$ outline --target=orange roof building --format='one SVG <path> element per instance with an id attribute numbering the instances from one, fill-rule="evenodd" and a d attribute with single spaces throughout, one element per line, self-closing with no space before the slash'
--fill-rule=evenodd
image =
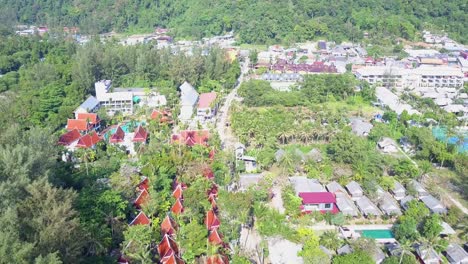
<path id="1" fill-rule="evenodd" d="M 79 139 L 77 144 L 76 146 L 80 148 L 88 148 L 92 147 L 98 143 L 101 139 L 99 137 L 96 132 L 93 131 L 83 136 Z"/>
<path id="2" fill-rule="evenodd" d="M 146 142 L 148 134 L 146 130 L 140 125 L 136 128 L 134 135 L 133 142 Z"/>
<path id="3" fill-rule="evenodd" d="M 149 181 L 147 177 L 146 176 L 142 176 L 142 180 L 141 181 L 138 185 L 138 189 L 141 190 L 148 190 L 149 188 Z"/>
<path id="4" fill-rule="evenodd" d="M 143 205 L 147 203 L 148 202 L 150 197 L 149 194 L 146 189 L 142 189 L 139 194 L 135 200 L 134 205 L 139 209 L 141 209 Z"/>
<path id="5" fill-rule="evenodd" d="M 185 264 L 185 262 L 179 257 L 172 253 L 171 255 L 165 256 L 161 259 L 161 263 L 164 264 Z"/>
<path id="6" fill-rule="evenodd" d="M 213 230 L 219 228 L 220 224 L 220 222 L 218 218 L 213 210 L 209 210 L 207 213 L 206 219 L 205 220 L 205 224 L 208 230 Z"/>
<path id="7" fill-rule="evenodd" d="M 72 144 L 74 142 L 78 140 L 81 136 L 81 135 L 77 129 L 74 129 L 60 136 L 58 143 L 60 145 L 68 146 Z"/>
<path id="8" fill-rule="evenodd" d="M 172 142 L 178 142 L 184 144 L 188 146 L 200 145 L 207 146 L 210 135 L 208 130 L 185 130 L 180 132 L 180 134 L 176 134 L 172 135 Z"/>
<path id="9" fill-rule="evenodd" d="M 174 204 L 171 209 L 172 213 L 176 215 L 181 214 L 184 210 L 184 209 L 183 205 L 180 199 L 177 199 L 175 203 Z"/>
<path id="10" fill-rule="evenodd" d="M 100 120 L 97 114 L 95 113 L 77 113 L 77 117 L 76 119 L 80 120 L 84 120 L 88 122 L 88 123 L 92 125 L 96 125 L 99 124 Z"/>
<path id="11" fill-rule="evenodd" d="M 210 180 L 214 179 L 214 173 L 211 168 L 207 166 L 207 168 L 206 166 L 203 170 L 203 176 L 207 177 L 206 178 Z"/>
<path id="12" fill-rule="evenodd" d="M 118 126 L 114 134 L 112 134 L 112 135 L 109 141 L 111 142 L 109 143 L 119 143 L 124 141 L 125 133 L 121 127 L 119 126 Z"/>
<path id="13" fill-rule="evenodd" d="M 68 119 L 67 122 L 67 130 L 71 131 L 72 130 L 84 131 L 85 132 L 89 131 L 91 128 L 90 124 L 85 120 L 79 119 Z"/>
<path id="14" fill-rule="evenodd" d="M 143 211 L 140 211 L 138 215 L 133 219 L 129 225 L 131 226 L 136 225 L 150 225 L 151 221 L 150 220 Z"/>
<path id="15" fill-rule="evenodd" d="M 158 245 L 158 248 L 157 248 L 159 256 L 161 257 L 161 259 L 165 257 L 165 256 L 169 256 L 171 254 L 179 255 L 179 250 L 177 245 L 173 238 L 170 236 L 166 234 L 167 235 L 164 235 L 161 241 Z"/>
<path id="16" fill-rule="evenodd" d="M 217 254 L 219 255 L 214 255 L 210 257 L 207 259 L 206 264 L 229 264 L 229 260 L 226 255 L 221 255 Z"/>
<path id="17" fill-rule="evenodd" d="M 177 199 L 182 199 L 183 195 L 183 187 L 181 183 L 180 183 L 178 184 L 177 184 L 172 194 L 173 197 Z"/>
<path id="18" fill-rule="evenodd" d="M 219 245 L 223 243 L 222 238 L 218 231 L 218 229 L 213 229 L 210 233 L 208 237 L 208 241 L 213 245 Z"/>
<path id="19" fill-rule="evenodd" d="M 176 233 L 177 229 L 177 225 L 175 221 L 168 215 L 164 218 L 164 219 L 161 224 L 161 231 L 162 235 L 167 235 L 165 234 L 172 236 Z"/>

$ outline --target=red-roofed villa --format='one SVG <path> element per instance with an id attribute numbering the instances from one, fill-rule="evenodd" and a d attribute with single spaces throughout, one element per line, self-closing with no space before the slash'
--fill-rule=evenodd
<path id="1" fill-rule="evenodd" d="M 150 225 L 151 221 L 150 220 L 143 211 L 140 211 L 138 215 L 131 221 L 129 225 L 131 226 L 136 225 Z"/>
<path id="2" fill-rule="evenodd" d="M 215 115 L 217 110 L 217 106 L 215 103 L 217 96 L 216 92 L 209 92 L 211 93 L 206 93 L 200 94 L 198 103 L 197 112 L 197 116 L 202 120 L 210 119 Z"/>
<path id="3" fill-rule="evenodd" d="M 74 129 L 60 136 L 58 143 L 59 145 L 68 146 L 77 141 L 78 141 L 81 136 L 81 135 L 77 129 Z"/>
<path id="4" fill-rule="evenodd" d="M 148 134 L 146 130 L 140 125 L 136 128 L 134 135 L 133 142 L 146 142 Z"/>
<path id="5" fill-rule="evenodd" d="M 330 192 L 302 192 L 297 195 L 302 199 L 302 204 L 300 207 L 303 213 L 309 213 L 313 211 L 319 211 L 322 213 L 331 212 L 329 213 L 335 214 L 339 212 L 339 210 L 336 205 L 336 198 L 334 194 Z"/>
<path id="6" fill-rule="evenodd" d="M 116 130 L 109 140 L 111 144 L 112 143 L 120 143 L 124 141 L 125 133 L 123 130 L 119 125 Z"/>

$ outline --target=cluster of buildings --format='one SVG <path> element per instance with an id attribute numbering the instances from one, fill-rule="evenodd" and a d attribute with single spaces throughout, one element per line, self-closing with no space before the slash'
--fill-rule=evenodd
<path id="1" fill-rule="evenodd" d="M 193 86 L 187 82 L 185 82 L 179 87 L 180 91 L 180 109 L 179 120 L 183 123 L 188 124 L 192 124 L 192 126 L 195 126 L 197 122 L 204 124 L 207 122 L 212 121 L 217 113 L 218 107 L 217 92 L 212 92 L 199 94 Z"/>

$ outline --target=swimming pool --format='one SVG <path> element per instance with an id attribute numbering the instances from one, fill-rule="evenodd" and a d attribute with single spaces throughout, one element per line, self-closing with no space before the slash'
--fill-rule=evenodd
<path id="1" fill-rule="evenodd" d="M 383 230 L 360 230 L 359 233 L 361 233 L 362 237 L 377 239 L 389 239 L 394 238 L 394 236 L 391 230 L 385 229 L 381 229 Z"/>

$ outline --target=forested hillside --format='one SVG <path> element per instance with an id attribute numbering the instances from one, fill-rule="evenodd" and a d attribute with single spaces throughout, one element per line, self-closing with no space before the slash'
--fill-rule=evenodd
<path id="1" fill-rule="evenodd" d="M 94 33 L 114 30 L 120 32 L 151 31 L 155 26 L 170 27 L 176 36 L 197 38 L 208 35 L 219 34 L 233 30 L 238 33 L 241 41 L 245 43 L 256 43 L 289 42 L 323 37 L 339 41 L 347 39 L 352 40 L 359 40 L 365 31 L 375 38 L 394 36 L 403 37 L 411 40 L 416 37 L 416 31 L 425 28 L 445 30 L 453 37 L 463 42 L 467 42 L 467 35 L 462 33 L 468 24 L 468 3 L 463 0 L 442 1 L 438 0 L 415 0 L 411 1 L 397 0 L 382 1 L 374 0 L 318 0 L 314 1 L 304 0 L 275 1 L 261 0 L 185 0 L 181 1 L 165 0 L 111 0 L 101 1 L 79 0 L 65 0 L 61 1 L 49 0 L 32 1 L 0 0 L 2 10 L 0 14 L 1 24 L 11 24 L 15 22 L 34 24 L 46 24 L 50 26 L 67 26 L 78 25 L 85 32 Z"/>

